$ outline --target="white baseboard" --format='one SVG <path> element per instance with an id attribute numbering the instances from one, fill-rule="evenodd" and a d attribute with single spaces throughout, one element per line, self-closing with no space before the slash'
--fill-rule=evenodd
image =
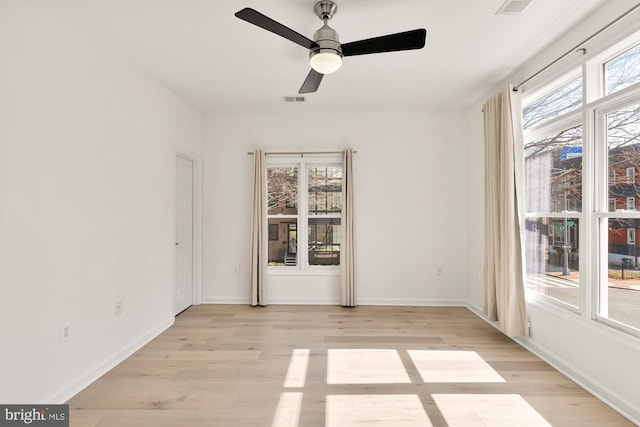
<path id="1" fill-rule="evenodd" d="M 358 305 L 401 306 L 449 306 L 462 307 L 467 306 L 463 301 L 457 300 L 431 299 L 403 299 L 381 298 L 362 298 L 357 301 Z M 340 300 L 333 298 L 315 298 L 293 297 L 279 297 L 267 300 L 267 304 L 278 305 L 340 305 Z M 202 304 L 250 304 L 246 298 L 228 297 L 202 297 Z"/>
<path id="2" fill-rule="evenodd" d="M 159 335 L 174 324 L 176 318 L 172 317 L 141 336 L 141 337 L 101 363 L 95 368 L 85 374 L 57 393 L 46 401 L 58 404 L 65 403 L 78 393 L 112 369 Z"/>
<path id="3" fill-rule="evenodd" d="M 425 307 L 433 306 L 454 307 L 467 306 L 464 302 L 459 300 L 437 299 L 416 299 L 382 298 L 363 298 L 358 300 L 358 304 L 361 305 L 395 306 L 427 306 Z"/>
<path id="4" fill-rule="evenodd" d="M 279 297 L 267 300 L 267 305 L 340 305 L 340 301 L 336 299 L 324 298 L 311 298 L 289 297 Z M 202 304 L 232 304 L 249 305 L 250 303 L 247 298 L 237 298 L 215 297 L 203 297 Z"/>
<path id="5" fill-rule="evenodd" d="M 201 304 L 232 304 L 249 305 L 250 301 L 248 297 L 209 297 L 203 296 L 201 300 Z"/>
<path id="6" fill-rule="evenodd" d="M 312 298 L 290 297 L 278 297 L 276 298 L 270 299 L 266 302 L 269 304 L 280 305 L 340 305 L 340 300 L 333 298 Z"/>

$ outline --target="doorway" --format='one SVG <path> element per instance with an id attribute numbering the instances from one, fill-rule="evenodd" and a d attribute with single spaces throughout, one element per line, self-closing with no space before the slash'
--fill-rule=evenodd
<path id="1" fill-rule="evenodd" d="M 175 250 L 174 303 L 174 316 L 192 305 L 194 300 L 194 172 L 194 161 L 178 155 L 176 159 L 175 207 L 176 211 Z"/>

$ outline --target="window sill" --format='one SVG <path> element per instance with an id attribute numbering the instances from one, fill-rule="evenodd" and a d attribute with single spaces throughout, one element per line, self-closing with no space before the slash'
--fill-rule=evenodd
<path id="1" fill-rule="evenodd" d="M 278 268 L 271 267 L 267 269 L 267 274 L 270 276 L 340 276 L 341 272 L 340 267 L 323 267 L 303 269 L 283 268 Z"/>
<path id="2" fill-rule="evenodd" d="M 557 308 L 580 316 L 581 312 L 580 308 L 559 299 L 547 295 L 541 294 L 529 289 L 525 289 L 525 299 L 527 303 L 531 303 L 535 305 Z"/>

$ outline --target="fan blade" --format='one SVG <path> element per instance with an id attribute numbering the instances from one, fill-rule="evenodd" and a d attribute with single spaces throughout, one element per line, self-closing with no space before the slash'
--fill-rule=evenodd
<path id="1" fill-rule="evenodd" d="M 251 8 L 245 8 L 235 13 L 235 16 L 243 20 L 283 37 L 308 49 L 310 49 L 317 44 L 305 36 L 304 36 L 285 26 L 270 18 Z"/>
<path id="2" fill-rule="evenodd" d="M 313 69 L 311 69 L 298 93 L 300 94 L 316 92 L 321 82 L 324 75 L 318 72 Z"/>
<path id="3" fill-rule="evenodd" d="M 426 29 L 419 29 L 410 31 L 377 37 L 348 43 L 341 45 L 343 56 L 350 56 L 377 53 L 417 49 L 425 47 Z"/>

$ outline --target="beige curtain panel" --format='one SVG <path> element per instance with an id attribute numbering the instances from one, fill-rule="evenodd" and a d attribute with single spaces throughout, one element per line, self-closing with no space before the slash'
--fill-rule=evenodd
<path id="1" fill-rule="evenodd" d="M 527 321 L 524 291 L 523 233 L 524 221 L 524 205 L 522 110 L 520 93 L 512 90 L 514 86 L 510 85 L 484 104 L 485 186 L 485 295 L 484 313 L 493 321 L 497 321 L 504 332 L 510 336 L 527 336 Z"/>
<path id="2" fill-rule="evenodd" d="M 342 231 L 341 256 L 341 306 L 352 307 L 357 306 L 356 280 L 356 245 L 354 211 L 355 207 L 354 196 L 353 171 L 353 149 L 344 150 L 343 159 L 343 179 L 342 188 L 343 200 L 341 225 Z"/>
<path id="3" fill-rule="evenodd" d="M 250 234 L 250 298 L 252 306 L 266 306 L 265 293 L 265 289 L 267 273 L 268 245 L 267 193 L 266 172 L 266 158 L 265 154 L 261 149 L 254 152 L 254 160 L 252 192 L 252 211 Z"/>

